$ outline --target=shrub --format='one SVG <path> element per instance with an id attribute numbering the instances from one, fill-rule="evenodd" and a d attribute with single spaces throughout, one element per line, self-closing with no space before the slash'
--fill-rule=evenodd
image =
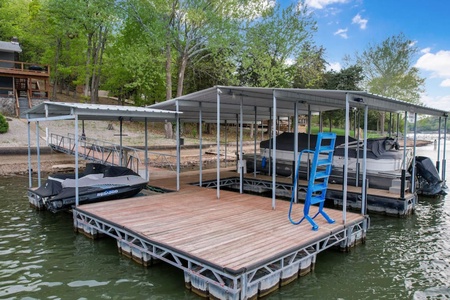
<path id="1" fill-rule="evenodd" d="M 0 134 L 6 133 L 7 132 L 9 128 L 9 124 L 6 119 L 1 113 L 0 115 Z"/>

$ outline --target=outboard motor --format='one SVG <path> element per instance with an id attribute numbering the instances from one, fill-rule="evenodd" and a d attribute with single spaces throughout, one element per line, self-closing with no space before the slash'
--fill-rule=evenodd
<path id="1" fill-rule="evenodd" d="M 442 187 L 442 181 L 436 168 L 430 158 L 423 156 L 416 156 L 415 161 L 417 183 L 417 190 L 418 194 L 430 196 L 442 195 L 446 194 Z M 408 170 L 410 174 L 412 171 L 412 163 Z"/>

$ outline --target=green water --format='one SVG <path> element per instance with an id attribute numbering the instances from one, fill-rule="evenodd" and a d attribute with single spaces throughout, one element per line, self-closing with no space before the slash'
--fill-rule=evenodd
<path id="1" fill-rule="evenodd" d="M 166 264 L 145 268 L 118 253 L 115 241 L 109 238 L 93 241 L 80 234 L 74 233 L 70 214 L 56 214 L 36 211 L 29 206 L 26 194 L 28 179 L 22 176 L 0 177 L 0 299 L 197 299 L 199 298 L 184 288 L 183 272 Z M 420 199 L 415 215 L 405 218 L 398 218 L 372 215 L 366 243 L 358 246 L 348 253 L 342 253 L 330 250 L 318 255 L 315 271 L 270 295 L 269 299 L 450 299 L 450 195 L 445 199 Z"/>

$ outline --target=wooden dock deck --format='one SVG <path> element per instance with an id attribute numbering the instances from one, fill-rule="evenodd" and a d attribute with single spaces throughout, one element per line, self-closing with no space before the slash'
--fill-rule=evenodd
<path id="1" fill-rule="evenodd" d="M 367 217 L 354 213 L 347 213 L 345 225 L 342 220 L 342 210 L 325 209 L 336 222 L 329 225 L 320 215 L 316 219 L 319 226 L 319 231 L 313 231 L 309 223 L 305 221 L 298 225 L 291 224 L 288 219 L 289 201 L 277 200 L 276 209 L 272 209 L 270 198 L 221 190 L 219 200 L 215 190 L 189 184 L 198 181 L 198 172 L 182 173 L 180 191 L 156 195 L 79 206 L 74 211 L 74 226 L 80 231 L 92 236 L 101 233 L 115 237 L 120 251 L 145 265 L 151 264 L 153 260 L 162 260 L 184 270 L 186 286 L 201 295 L 221 299 L 247 299 L 265 295 L 311 270 L 316 260 L 317 253 L 333 246 L 348 248 L 359 242 L 364 240 L 368 224 Z M 167 178 L 152 180 L 152 185 L 171 190 L 176 186 L 176 180 Z M 294 216 L 298 219 L 302 218 L 303 204 L 296 204 Z M 204 180 L 215 178 L 215 173 L 205 172 L 203 176 Z M 225 177 L 237 173 L 231 172 L 222 172 L 221 176 Z"/>

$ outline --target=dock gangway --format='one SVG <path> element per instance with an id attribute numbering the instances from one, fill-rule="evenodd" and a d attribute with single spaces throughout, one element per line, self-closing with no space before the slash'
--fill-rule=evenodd
<path id="1" fill-rule="evenodd" d="M 146 160 L 148 166 L 162 167 L 175 172 L 174 161 L 177 156 L 158 152 L 147 151 L 147 157 L 145 157 L 145 150 L 120 145 L 92 138 L 87 138 L 83 136 L 78 136 L 78 156 L 83 159 L 94 162 L 110 165 L 123 166 L 128 168 L 139 174 L 146 170 Z M 75 155 L 76 136 L 73 134 L 68 134 L 67 136 L 51 133 L 48 139 L 48 146 L 55 151 L 65 153 L 71 155 Z"/>

